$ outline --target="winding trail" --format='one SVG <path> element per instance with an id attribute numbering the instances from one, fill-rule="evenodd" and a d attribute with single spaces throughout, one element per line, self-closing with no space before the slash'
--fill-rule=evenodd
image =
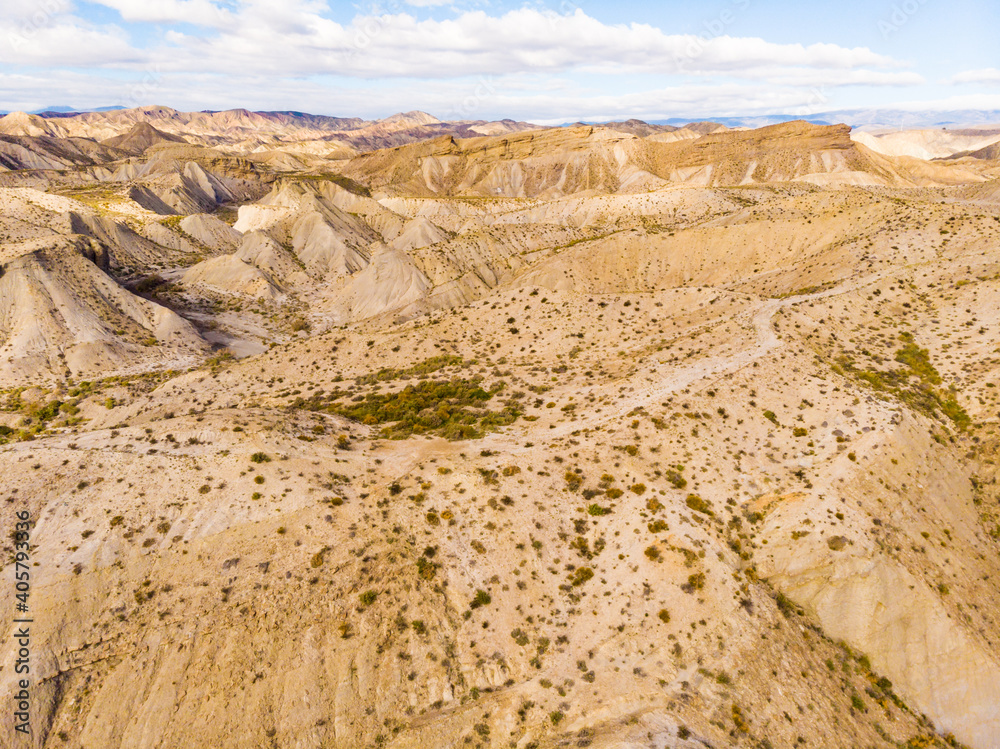
<path id="1" fill-rule="evenodd" d="M 732 353 L 709 356 L 689 365 L 661 362 L 619 380 L 577 391 L 575 396 L 619 394 L 616 389 L 624 383 L 635 384 L 635 390 L 599 414 L 589 413 L 587 423 L 598 428 L 623 419 L 637 408 L 660 402 L 699 381 L 714 379 L 740 370 L 785 345 L 773 328 L 773 319 L 779 311 L 800 304 L 851 293 L 874 283 L 899 269 L 890 269 L 853 280 L 849 279 L 835 287 L 819 292 L 763 301 L 758 306 L 741 312 L 732 321 L 753 329 L 753 341 L 748 347 Z M 518 440 L 531 431 L 519 425 L 487 436 L 481 441 L 484 447 L 512 455 L 532 455 L 538 448 L 525 446 Z M 438 438 L 417 443 L 401 472 L 410 471 L 415 464 L 432 457 L 445 457 L 462 452 L 462 444 Z M 534 436 L 548 443 L 568 437 L 581 430 L 580 422 L 568 421 Z M 641 373 L 659 376 L 657 381 L 640 388 L 635 378 Z M 570 388 L 562 388 L 563 393 L 568 393 Z"/>
<path id="2" fill-rule="evenodd" d="M 605 423 L 623 418 L 635 409 L 677 393 L 699 381 L 734 373 L 750 365 L 757 360 L 785 345 L 774 329 L 773 320 L 778 311 L 803 303 L 851 293 L 878 281 L 891 272 L 884 271 L 854 280 L 849 280 L 833 288 L 819 292 L 763 301 L 758 307 L 740 313 L 733 321 L 753 328 L 754 340 L 750 346 L 739 351 L 723 355 L 712 355 L 686 366 L 660 361 L 647 372 L 660 376 L 657 382 L 637 390 L 615 405 L 610 413 L 601 414 L 600 422 Z M 562 424 L 549 431 L 548 438 L 562 438 L 580 428 L 573 424 Z M 615 383 L 627 382 L 635 378 L 634 374 Z"/>

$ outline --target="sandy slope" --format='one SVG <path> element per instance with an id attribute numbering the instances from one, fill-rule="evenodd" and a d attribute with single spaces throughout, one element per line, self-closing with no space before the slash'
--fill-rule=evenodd
<path id="1" fill-rule="evenodd" d="M 5 119 L 26 159 L 0 187 L 0 524 L 27 507 L 33 526 L 33 747 L 466 747 L 786 747 L 1000 746 L 1000 518 L 996 477 L 1000 447 L 1000 219 L 989 158 L 938 161 L 881 153 L 853 140 L 846 128 L 790 124 L 730 133 L 706 124 L 656 133 L 642 122 L 522 132 L 506 124 L 433 139 L 443 124 L 416 112 L 378 123 L 233 112 L 186 114 L 160 108 L 52 120 Z M 133 131 L 133 156 L 79 146 L 86 159 L 53 173 L 28 163 L 76 143 L 26 130 L 59 126 L 106 138 Z M 368 154 L 282 144 L 321 131 L 413 143 Z M 393 408 L 406 406 L 415 431 L 407 435 Z M 14 691 L 10 669 L 0 671 L 0 693 Z"/>

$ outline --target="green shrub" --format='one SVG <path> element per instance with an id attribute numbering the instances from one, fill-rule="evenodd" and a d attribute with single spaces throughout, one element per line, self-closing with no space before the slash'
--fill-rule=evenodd
<path id="1" fill-rule="evenodd" d="M 490 594 L 478 588 L 476 593 L 469 605 L 469 609 L 476 609 L 490 604 L 492 600 Z"/>
<path id="2" fill-rule="evenodd" d="M 666 478 L 676 489 L 682 489 L 686 487 L 687 483 L 686 479 L 681 474 L 678 470 L 668 469 L 665 473 Z"/>
<path id="3" fill-rule="evenodd" d="M 700 590 L 704 588 L 706 577 L 704 572 L 691 574 L 688 578 L 687 585 L 688 592 L 695 590 Z"/>
<path id="4" fill-rule="evenodd" d="M 460 366 L 465 362 L 461 356 L 449 355 L 440 355 L 425 360 L 405 369 L 383 368 L 374 374 L 361 377 L 356 380 L 358 384 L 372 384 L 376 382 L 392 381 L 408 377 L 419 377 L 428 375 L 450 366 Z"/>
<path id="5" fill-rule="evenodd" d="M 481 468 L 477 468 L 477 472 L 483 480 L 486 485 L 499 485 L 499 475 L 496 470 Z"/>
<path id="6" fill-rule="evenodd" d="M 695 494 L 689 494 L 686 499 L 686 506 L 697 512 L 709 515 L 714 517 L 714 513 L 711 507 L 711 503 L 708 501 Z"/>
<path id="7" fill-rule="evenodd" d="M 973 423 L 968 414 L 958 402 L 954 392 L 939 388 L 942 379 L 930 361 L 929 352 L 916 346 L 911 333 L 904 332 L 899 335 L 904 344 L 896 353 L 895 360 L 904 367 L 889 371 L 868 369 L 862 370 L 857 368 L 852 359 L 846 356 L 840 356 L 832 369 L 839 374 L 852 376 L 875 390 L 891 393 L 912 408 L 929 416 L 936 416 L 939 412 L 954 423 L 959 430 L 964 431 Z"/>
<path id="8" fill-rule="evenodd" d="M 568 488 L 572 491 L 578 490 L 582 484 L 583 480 L 582 476 L 568 469 L 563 476 Z"/>
<path id="9" fill-rule="evenodd" d="M 928 383 L 934 385 L 940 384 L 942 378 L 931 363 L 928 350 L 918 347 L 913 341 L 913 337 L 911 333 L 904 332 L 899 335 L 904 342 L 903 347 L 898 350 L 895 356 L 895 360 L 904 365 L 916 376 Z"/>
<path id="10" fill-rule="evenodd" d="M 403 439 L 415 434 L 435 433 L 452 440 L 478 439 L 488 432 L 515 422 L 521 415 L 519 408 L 511 401 L 500 411 L 490 411 L 485 406 L 501 388 L 485 391 L 477 380 L 457 379 L 445 382 L 425 381 L 394 393 L 369 393 L 360 400 L 347 403 L 296 402 L 298 406 L 327 411 L 371 425 L 388 424 L 381 432 L 385 438 Z M 343 396 L 342 392 L 332 396 L 336 401 Z"/>
<path id="11" fill-rule="evenodd" d="M 784 616 L 790 617 L 794 614 L 798 613 L 798 607 L 780 591 L 775 594 L 775 601 L 779 609 Z"/>
<path id="12" fill-rule="evenodd" d="M 418 574 L 425 580 L 430 580 L 434 578 L 439 565 L 422 556 L 417 559 Z"/>

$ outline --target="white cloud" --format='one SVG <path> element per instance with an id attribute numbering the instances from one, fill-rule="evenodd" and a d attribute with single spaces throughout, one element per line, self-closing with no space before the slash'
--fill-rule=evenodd
<path id="1" fill-rule="evenodd" d="M 97 29 L 75 23 L 71 21 L 44 26 L 24 26 L 6 33 L 0 33 L 0 63 L 23 65 L 28 64 L 50 67 L 69 66 L 110 66 L 142 63 L 146 55 L 132 48 L 124 34 L 116 28 Z"/>
<path id="2" fill-rule="evenodd" d="M 977 93 L 951 96 L 951 97 L 929 100 L 917 100 L 907 101 L 891 104 L 885 104 L 883 108 L 893 108 L 911 111 L 937 111 L 944 112 L 956 110 L 967 110 L 1000 111 L 1000 94 L 987 94 Z"/>
<path id="3" fill-rule="evenodd" d="M 0 75 L 0 100 L 4 108 L 65 100 L 82 105 L 162 103 L 180 108 L 223 108 L 290 109 L 374 117 L 409 109 L 424 109 L 441 116 L 570 120 L 581 118 L 695 116 L 799 110 L 827 106 L 836 88 L 851 86 L 900 87 L 921 85 L 925 79 L 897 61 L 866 48 L 849 48 L 832 44 L 779 44 L 748 37 L 673 35 L 647 24 L 604 24 L 578 9 L 566 15 L 526 7 L 496 16 L 480 10 L 454 11 L 444 20 L 421 20 L 407 12 L 357 16 L 346 25 L 329 19 L 325 0 L 98 0 L 128 20 L 164 23 L 169 27 L 152 46 L 136 50 L 125 31 L 112 25 L 93 27 L 65 11 L 46 16 L 26 44 L 11 45 L 11 35 L 0 34 L 0 63 L 32 64 L 58 72 L 35 81 L 36 88 L 3 89 L 13 81 Z M 209 33 L 187 34 L 175 23 L 181 20 L 211 29 Z M 93 68 L 93 73 L 68 76 L 59 68 Z M 65 0 L 39 0 L 66 8 Z M 101 70 L 116 69 L 114 77 L 102 77 Z M 0 0 L 1 11 L 13 0 Z M 396 10 L 404 0 L 390 0 Z M 443 0 L 410 0 L 424 4 Z"/>
<path id="4" fill-rule="evenodd" d="M 865 69 L 843 70 L 820 70 L 805 68 L 774 68 L 757 68 L 751 75 L 731 74 L 735 77 L 749 77 L 777 85 L 806 86 L 815 88 L 849 86 L 915 86 L 926 82 L 924 77 L 914 72 L 897 72 L 875 71 Z"/>
<path id="5" fill-rule="evenodd" d="M 219 34 L 210 38 L 174 33 L 168 37 L 171 47 L 158 50 L 165 64 L 176 69 L 213 69 L 231 71 L 267 71 L 294 75 L 333 74 L 369 77 L 451 78 L 463 75 L 576 70 L 601 73 L 694 74 L 728 74 L 752 77 L 762 70 L 787 67 L 832 70 L 900 67 L 896 61 L 865 48 L 848 48 L 832 44 L 776 44 L 757 38 L 720 36 L 708 39 L 690 35 L 670 35 L 647 24 L 607 25 L 578 10 L 568 16 L 524 7 L 496 17 L 481 11 L 469 11 L 444 20 L 420 20 L 406 13 L 356 17 L 350 25 L 341 25 L 318 14 L 309 3 L 291 2 L 278 9 L 260 0 L 249 0 Z M 131 3 L 139 0 L 106 0 L 118 3 Z"/>
<path id="6" fill-rule="evenodd" d="M 699 117 L 733 115 L 749 115 L 773 112 L 788 112 L 812 105 L 810 92 L 768 85 L 750 86 L 736 83 L 721 85 L 691 85 L 616 94 L 593 95 L 583 92 L 561 96 L 521 96 L 513 92 L 500 92 L 495 100 L 484 101 L 483 113 L 492 110 L 523 112 L 527 118 L 540 124 L 554 124 L 577 120 L 596 121 L 634 117 L 648 120 L 675 117 Z"/>
<path id="7" fill-rule="evenodd" d="M 960 72 L 951 78 L 951 83 L 1000 83 L 1000 69 L 994 68 L 985 68 Z"/>
<path id="8" fill-rule="evenodd" d="M 118 11 L 124 20 L 130 22 L 185 23 L 210 27 L 216 27 L 232 21 L 232 15 L 229 10 L 208 0 L 94 0 L 100 4 Z"/>
<path id="9" fill-rule="evenodd" d="M 7 27 L 28 24 L 35 27 L 48 25 L 53 18 L 70 10 L 70 0 L 38 0 L 34 2 L 24 2 L 24 0 L 0 0 L 0 18 Z"/>

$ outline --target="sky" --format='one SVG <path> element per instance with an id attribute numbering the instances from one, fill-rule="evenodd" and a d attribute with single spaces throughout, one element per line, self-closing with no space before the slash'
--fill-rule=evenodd
<path id="1" fill-rule="evenodd" d="M 856 108 L 951 109 L 1000 109 L 1000 3 L 992 0 L 844 0 L 833 3 L 778 0 L 639 1 L 559 0 L 387 0 L 360 3 L 295 0 L 0 0 L 0 111 L 32 110 L 61 105 L 77 108 L 162 105 L 184 110 L 240 108 L 376 118 L 411 110 L 423 110 L 443 119 L 515 119 L 550 124 L 583 120 L 692 118 L 811 113 Z"/>

